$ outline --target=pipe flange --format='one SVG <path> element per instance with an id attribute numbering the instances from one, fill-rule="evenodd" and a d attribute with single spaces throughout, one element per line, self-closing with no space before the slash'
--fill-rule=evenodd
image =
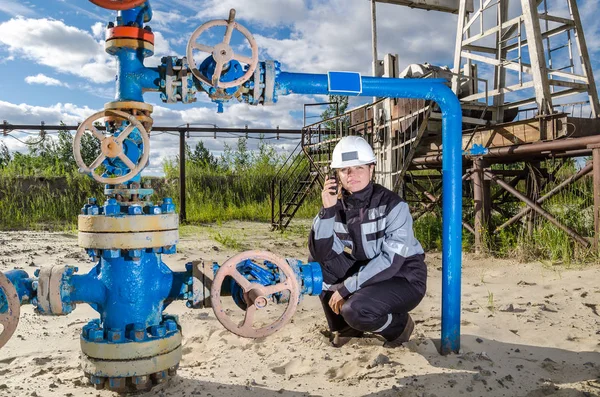
<path id="1" fill-rule="evenodd" d="M 143 56 L 147 58 L 154 54 L 154 45 L 144 40 L 123 38 L 117 38 L 105 42 L 105 50 L 108 54 L 112 55 L 116 55 L 117 51 L 122 48 L 139 49 L 143 51 Z"/>
<path id="2" fill-rule="evenodd" d="M 154 45 L 154 34 L 150 31 L 146 29 L 136 27 L 128 26 L 117 26 L 106 29 L 106 41 L 117 39 L 132 39 L 141 40 L 149 43 Z"/>
<path id="3" fill-rule="evenodd" d="M 122 343 L 108 343 L 105 341 L 98 342 L 88 340 L 82 336 L 80 339 L 81 349 L 86 356 L 91 359 L 124 361 L 122 360 L 134 360 L 162 355 L 171 352 L 181 346 L 182 338 L 182 333 L 178 331 L 159 339 L 154 339 L 137 342 L 133 341 Z"/>
<path id="4" fill-rule="evenodd" d="M 170 214 L 148 215 L 125 215 L 117 217 L 90 215 L 79 215 L 78 220 L 78 228 L 79 232 L 101 233 L 117 233 L 132 232 L 163 231 L 176 230 L 179 225 L 179 216 L 175 213 Z"/>
<path id="5" fill-rule="evenodd" d="M 38 285 L 36 309 L 39 314 L 46 315 L 65 315 L 70 313 L 75 309 L 76 304 L 70 301 L 70 297 L 71 285 L 70 281 L 73 274 L 77 271 L 77 267 L 66 265 L 61 265 L 57 266 L 47 267 L 40 269 L 38 276 Z"/>
<path id="6" fill-rule="evenodd" d="M 156 232 L 150 231 L 144 232 L 122 233 L 99 233 L 79 232 L 78 237 L 79 247 L 90 249 L 113 250 L 128 249 L 126 250 L 139 249 L 162 248 L 177 246 L 179 239 L 178 230 L 167 230 Z"/>
<path id="7" fill-rule="evenodd" d="M 81 355 L 82 368 L 85 373 L 100 378 L 122 378 L 134 376 L 143 376 L 161 372 L 177 366 L 181 360 L 182 356 L 182 349 L 180 345 L 171 351 L 159 355 L 128 360 L 109 360 L 92 358 L 84 354 Z"/>
<path id="8" fill-rule="evenodd" d="M 132 101 L 113 101 L 105 104 L 104 107 L 105 110 L 120 110 L 127 111 L 133 109 L 140 110 L 151 113 L 153 112 L 153 105 L 144 102 Z"/>
<path id="9" fill-rule="evenodd" d="M 162 383 L 170 377 L 174 377 L 177 373 L 178 365 L 165 370 L 147 375 L 124 377 L 114 377 L 110 378 L 104 377 L 98 377 L 88 373 L 86 373 L 90 381 L 90 383 L 94 385 L 96 389 L 106 389 L 114 392 L 123 393 L 131 392 L 136 394 L 140 392 L 148 392 L 156 385 Z"/>
<path id="10" fill-rule="evenodd" d="M 153 120 L 151 116 L 153 110 L 153 106 L 144 102 L 132 101 L 112 101 L 114 102 L 109 102 L 104 105 L 104 110 L 116 110 L 133 115 L 137 120 L 141 122 L 149 135 L 153 124 Z M 107 116 L 106 121 L 115 119 L 109 116 Z"/>

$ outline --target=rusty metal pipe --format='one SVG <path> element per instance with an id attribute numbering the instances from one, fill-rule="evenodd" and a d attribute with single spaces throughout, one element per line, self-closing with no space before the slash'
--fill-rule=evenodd
<path id="1" fill-rule="evenodd" d="M 548 199 L 554 196 L 561 191 L 568 185 L 577 181 L 587 174 L 593 169 L 593 165 L 590 164 L 580 170 L 577 174 L 573 175 L 562 182 L 536 201 L 537 204 L 541 204 Z M 531 212 L 533 210 L 528 206 L 503 224 L 499 226 L 494 230 L 497 232 L 504 228 L 513 224 L 521 218 Z"/>
<path id="2" fill-rule="evenodd" d="M 568 234 L 581 245 L 587 248 L 590 246 L 590 243 L 573 230 L 568 227 L 563 225 L 549 213 L 514 188 L 492 173 L 488 171 L 484 171 L 484 174 L 504 189 L 525 203 L 535 211 L 547 219 L 551 223 Z"/>
<path id="3" fill-rule="evenodd" d="M 495 148 L 489 148 L 488 153 L 483 156 L 484 158 L 509 157 L 515 157 L 524 155 L 539 154 L 552 151 L 571 152 L 572 156 L 580 155 L 590 151 L 588 145 L 600 144 L 600 135 L 552 141 L 547 142 L 517 145 Z M 430 155 L 413 159 L 413 164 L 418 165 L 433 164 L 437 164 L 441 163 L 442 155 Z M 462 160 L 472 158 L 468 154 Z"/>
<path id="4" fill-rule="evenodd" d="M 540 153 L 546 151 L 567 151 L 581 149 L 586 149 L 588 145 L 596 144 L 600 144 L 600 136 L 596 135 L 594 136 L 582 137 L 578 138 L 559 140 L 548 142 L 519 145 L 497 148 L 490 148 L 484 157 L 501 157 L 515 155 L 520 155 Z"/>

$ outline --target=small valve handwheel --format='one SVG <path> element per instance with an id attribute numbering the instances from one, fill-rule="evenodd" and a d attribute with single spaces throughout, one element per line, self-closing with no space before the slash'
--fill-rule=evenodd
<path id="1" fill-rule="evenodd" d="M 0 348 L 6 344 L 13 334 L 17 327 L 19 321 L 20 309 L 20 300 L 17 292 L 14 286 L 8 278 L 2 273 L 0 273 L 0 325 L 2 326 L 0 330 Z"/>
<path id="2" fill-rule="evenodd" d="M 115 10 L 125 10 L 133 8 L 144 4 L 147 0 L 91 0 L 89 1 L 98 6 L 106 9 Z"/>
<path id="3" fill-rule="evenodd" d="M 296 310 L 299 299 L 299 286 L 295 275 L 292 269 L 283 258 L 266 251 L 245 251 L 227 260 L 217 272 L 211 287 L 211 303 L 216 317 L 223 326 L 232 332 L 242 337 L 251 338 L 265 337 L 276 332 L 289 322 Z M 247 305 L 245 316 L 241 324 L 235 324 L 225 311 L 222 304 L 220 293 L 223 282 L 226 276 L 232 277 L 244 291 L 244 295 Z M 266 286 L 249 281 L 245 276 L 238 271 L 237 264 L 247 260 L 252 260 L 256 262 L 268 261 L 276 265 L 285 276 L 278 284 Z M 253 328 L 255 311 L 266 308 L 269 303 L 269 296 L 284 291 L 289 291 L 290 297 L 284 312 L 275 322 L 260 328 Z"/>
<path id="4" fill-rule="evenodd" d="M 146 164 L 149 156 L 149 138 L 147 133 L 141 122 L 134 116 L 118 110 L 105 110 L 96 113 L 88 118 L 79 126 L 73 142 L 73 153 L 80 172 L 91 174 L 94 179 L 101 183 L 115 185 L 123 183 L 136 176 L 143 168 Z M 81 155 L 81 140 L 83 135 L 86 131 L 90 131 L 100 142 L 101 148 L 101 154 L 94 160 L 89 167 L 85 164 Z M 99 167 L 106 158 L 118 158 L 131 170 L 126 174 L 122 176 L 112 178 L 108 177 L 103 177 L 94 173 L 94 170 Z M 123 142 L 135 128 L 137 128 L 143 141 L 143 152 L 139 161 L 135 164 L 128 158 L 123 149 Z M 127 120 L 130 124 L 117 136 L 109 135 L 105 135 L 94 126 L 94 122 L 107 116 Z"/>
<path id="5" fill-rule="evenodd" d="M 194 76 L 209 85 L 216 88 L 230 88 L 239 86 L 248 80 L 253 75 L 258 63 L 258 46 L 253 36 L 245 27 L 234 21 L 235 15 L 235 10 L 231 8 L 229 20 L 214 20 L 205 23 L 195 30 L 189 40 L 187 46 L 187 60 Z M 211 82 L 198 70 L 193 54 L 193 50 L 198 50 L 204 52 L 211 53 L 216 63 Z M 220 81 L 221 75 L 224 65 L 234 59 L 249 66 L 244 75 L 230 82 L 224 82 Z M 196 42 L 200 35 L 207 30 L 216 26 L 226 26 L 226 30 L 224 38 L 222 42 L 212 47 Z M 231 37 L 234 30 L 237 30 L 244 35 L 248 41 L 252 51 L 252 57 L 235 54 L 230 44 Z"/>

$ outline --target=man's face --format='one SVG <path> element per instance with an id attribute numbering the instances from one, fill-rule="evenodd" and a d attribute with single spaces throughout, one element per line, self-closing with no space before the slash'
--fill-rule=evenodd
<path id="1" fill-rule="evenodd" d="M 373 165 L 360 165 L 356 166 L 343 168 L 338 171 L 341 183 L 344 188 L 348 191 L 353 193 L 359 191 L 363 189 L 368 185 L 372 178 L 374 167 Z"/>

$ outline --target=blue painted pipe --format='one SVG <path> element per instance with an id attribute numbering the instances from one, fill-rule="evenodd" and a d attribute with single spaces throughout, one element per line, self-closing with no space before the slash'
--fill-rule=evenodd
<path id="1" fill-rule="evenodd" d="M 82 275 L 73 275 L 71 278 L 71 286 L 70 301 L 76 303 L 87 303 L 97 308 L 100 305 L 104 304 L 106 299 L 107 291 L 103 283 L 99 280 L 98 273 L 98 267 L 94 267 L 88 274 Z"/>
<path id="2" fill-rule="evenodd" d="M 35 292 L 32 285 L 33 279 L 29 277 L 28 273 L 23 270 L 11 270 L 4 273 L 4 274 L 13 285 L 17 292 L 21 304 L 27 303 L 35 296 Z"/>
<path id="3" fill-rule="evenodd" d="M 109 316 L 116 314 L 120 309 L 113 310 L 115 297 L 124 297 L 125 287 L 121 280 L 109 275 L 121 270 L 112 269 L 114 264 L 118 269 L 124 266 L 138 267 L 135 262 L 127 261 L 123 258 L 116 258 L 107 263 L 101 264 L 92 269 L 87 275 L 73 275 L 70 282 L 71 290 L 69 298 L 71 302 L 91 304 L 100 314 L 104 314 L 103 321 Z M 157 277 L 157 280 L 143 280 L 145 286 L 150 288 L 146 293 L 135 297 L 134 307 L 142 302 L 141 308 L 135 310 L 139 313 L 134 316 L 138 321 L 149 313 L 144 314 L 144 308 L 148 306 L 153 307 L 161 301 L 168 300 L 184 299 L 182 295 L 182 288 L 188 281 L 191 275 L 187 272 L 172 272 L 163 262 L 157 267 L 156 254 L 149 254 L 145 253 L 141 260 L 147 264 L 146 268 L 151 267 L 150 271 L 152 277 Z M 144 271 L 135 278 L 149 278 Z M 131 323 L 132 319 L 123 319 L 123 323 Z M 133 304 L 129 298 L 125 305 Z M 109 284 L 115 290 L 108 290 Z M 125 280 L 125 285 L 133 280 Z M 120 328 L 114 324 L 111 328 Z M 147 325 L 157 325 L 151 322 Z M 155 258 L 148 257 L 147 255 L 155 256 Z"/>
<path id="4" fill-rule="evenodd" d="M 459 352 L 460 346 L 461 274 L 462 234 L 462 114 L 459 100 L 446 84 L 446 80 L 422 79 L 408 79 L 361 77 L 362 89 L 361 96 L 423 99 L 435 101 L 442 110 L 442 125 L 443 129 L 442 142 L 443 149 L 442 166 L 443 190 L 443 226 L 442 322 L 441 353 Z M 279 95 L 300 94 L 337 94 L 328 90 L 328 75 L 290 73 L 282 72 L 277 78 L 276 91 Z"/>
<path id="5" fill-rule="evenodd" d="M 143 102 L 143 92 L 148 91 L 159 91 L 160 77 L 158 68 L 146 68 L 143 63 L 145 55 L 143 49 L 120 48 L 114 54 L 117 58 L 117 68 L 116 101 L 134 101 Z"/>
<path id="6" fill-rule="evenodd" d="M 73 290 L 70 301 L 92 303 L 94 307 L 100 314 L 103 325 L 107 329 L 118 329 L 125 330 L 128 325 L 139 323 L 149 326 L 160 324 L 162 320 L 163 301 L 168 297 L 172 281 L 172 272 L 160 259 L 160 254 L 145 253 L 140 260 L 134 260 L 121 256 L 114 258 L 101 258 L 100 263 L 86 275 L 72 277 Z"/>
<path id="7" fill-rule="evenodd" d="M 118 15 L 121 19 L 121 23 L 126 26 L 132 23 L 137 23 L 138 27 L 142 27 L 145 22 L 149 22 L 152 18 L 153 15 L 151 6 L 150 5 L 150 1 L 146 1 L 143 5 L 126 10 L 119 11 Z"/>

